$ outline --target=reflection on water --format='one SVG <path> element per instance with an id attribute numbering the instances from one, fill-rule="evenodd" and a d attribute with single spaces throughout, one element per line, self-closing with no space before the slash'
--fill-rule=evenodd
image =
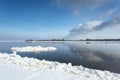
<path id="1" fill-rule="evenodd" d="M 95 43 L 93 42 L 88 44 L 88 42 L 79 44 L 78 42 L 73 42 L 71 43 L 67 43 L 67 46 L 69 46 L 71 52 L 72 52 L 77 56 L 79 57 L 79 60 L 81 60 L 80 64 L 86 67 L 98 69 L 105 70 L 107 70 L 120 73 L 120 44 L 116 43 L 118 44 L 114 43 L 107 43 L 109 42 L 102 43 L 98 42 L 100 43 Z"/>
<path id="2" fill-rule="evenodd" d="M 36 46 L 40 45 L 45 47 L 50 46 L 56 47 L 57 49 L 57 51 L 53 52 L 41 52 L 36 54 L 33 52 L 27 52 L 17 53 L 20 55 L 24 57 L 26 56 L 28 57 L 32 57 L 42 60 L 40 59 L 44 59 L 52 61 L 57 61 L 65 63 L 69 63 L 70 62 L 74 65 L 81 65 L 85 67 L 96 69 L 107 70 L 114 72 L 116 72 L 120 73 L 120 42 L 106 42 L 100 41 L 102 42 L 98 42 L 90 41 L 92 42 L 78 41 L 63 42 L 57 41 L 59 42 L 55 41 L 57 42 L 39 42 L 33 43 L 17 42 L 0 42 L 0 52 L 4 52 L 11 53 L 10 49 L 11 47 L 15 47 L 20 46 L 18 47 L 29 46 Z"/>

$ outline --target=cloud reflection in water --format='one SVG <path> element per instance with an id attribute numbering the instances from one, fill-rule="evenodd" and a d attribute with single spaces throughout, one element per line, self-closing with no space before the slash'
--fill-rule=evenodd
<path id="1" fill-rule="evenodd" d="M 99 69 L 103 70 L 107 70 L 120 73 L 120 52 L 119 54 L 120 50 L 120 44 L 112 43 L 104 44 L 106 43 L 94 43 L 94 42 L 89 44 L 85 43 L 75 42 L 69 42 L 71 43 L 66 43 L 66 44 L 70 49 L 70 51 L 76 55 L 79 59 L 81 61 L 76 61 L 78 62 L 82 65 L 86 67 Z"/>

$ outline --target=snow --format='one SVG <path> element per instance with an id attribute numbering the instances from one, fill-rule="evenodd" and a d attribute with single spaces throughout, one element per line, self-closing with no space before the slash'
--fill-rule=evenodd
<path id="1" fill-rule="evenodd" d="M 12 47 L 11 49 L 15 55 L 17 51 L 18 52 L 40 52 L 43 51 L 41 52 L 52 51 L 56 51 L 58 49 L 54 47 L 48 47 L 36 46 L 28 46 L 26 47 Z"/>
<path id="2" fill-rule="evenodd" d="M 52 62 L 54 61 L 39 60 L 34 58 L 22 57 L 18 55 L 14 54 L 2 53 L 0 53 L 0 80 L 120 80 L 120 74 L 116 73 L 112 73 L 108 71 L 104 71 L 92 69 L 86 68 L 82 66 L 72 66 L 72 64 L 71 63 L 65 64 L 67 63 Z"/>

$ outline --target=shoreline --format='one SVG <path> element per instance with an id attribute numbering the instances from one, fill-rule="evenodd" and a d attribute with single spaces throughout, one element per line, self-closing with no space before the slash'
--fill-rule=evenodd
<path id="1" fill-rule="evenodd" d="M 51 76 L 56 77 L 55 79 L 53 78 L 54 79 L 49 79 L 49 78 L 45 80 L 56 80 L 57 78 L 57 76 L 58 76 L 62 75 L 62 79 L 65 80 L 66 80 L 66 77 L 61 74 L 65 74 L 69 76 L 68 77 L 71 79 L 73 78 L 77 80 L 87 80 L 85 79 L 90 80 L 119 80 L 120 78 L 120 74 L 116 73 L 108 72 L 110 71 L 105 71 L 94 69 L 84 68 L 86 67 L 80 66 L 72 66 L 72 64 L 71 63 L 65 64 L 67 63 L 62 63 L 50 61 L 43 60 L 39 60 L 35 58 L 22 57 L 18 55 L 11 54 L 5 53 L 0 53 L 0 66 L 1 64 L 6 65 L 13 66 L 14 64 L 14 67 L 18 67 L 17 66 L 22 68 L 22 70 L 25 70 L 30 69 L 30 71 L 33 70 L 35 70 L 36 74 L 37 72 L 38 74 L 39 70 L 43 70 L 43 74 L 44 72 L 47 76 L 48 73 L 50 77 Z M 50 74 L 49 73 L 45 71 L 49 70 L 52 73 L 54 74 Z M 59 73 L 60 74 L 56 76 L 54 75 L 57 74 Z M 39 80 L 39 78 L 37 78 L 38 76 L 36 77 L 37 79 L 35 80 Z M 39 77 L 43 77 L 44 76 L 40 76 L 39 74 Z M 0 72 L 1 70 L 3 68 L 0 68 Z M 34 80 L 35 79 L 31 79 L 29 80 Z M 12 73 L 14 74 L 14 72 Z M 12 76 L 14 77 L 16 76 Z M 30 79 L 26 79 L 28 80 Z"/>

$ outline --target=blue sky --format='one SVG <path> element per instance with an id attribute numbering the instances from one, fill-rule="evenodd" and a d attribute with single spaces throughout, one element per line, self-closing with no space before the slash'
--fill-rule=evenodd
<path id="1" fill-rule="evenodd" d="M 119 29 L 120 22 L 118 17 L 120 16 L 120 5 L 119 7 L 120 1 L 118 0 L 0 0 L 0 40 L 16 40 L 35 39 L 44 39 L 61 38 L 72 39 L 91 38 L 120 38 L 117 34 L 120 34 L 120 27 Z M 111 23 L 115 21 L 117 22 L 113 23 Z"/>

